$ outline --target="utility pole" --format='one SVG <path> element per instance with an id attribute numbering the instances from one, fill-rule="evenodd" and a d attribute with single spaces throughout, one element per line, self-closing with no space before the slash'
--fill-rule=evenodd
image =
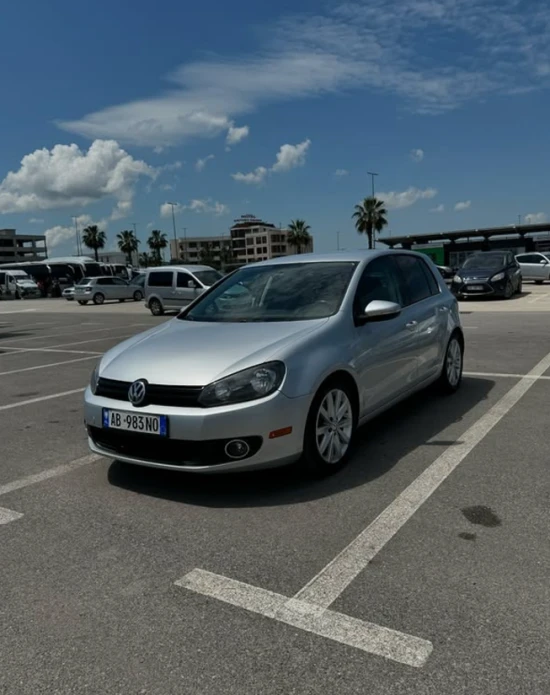
<path id="1" fill-rule="evenodd" d="M 184 241 L 183 261 L 187 263 L 187 250 L 188 252 L 187 245 L 187 228 L 183 226 L 184 240 Z"/>
<path id="2" fill-rule="evenodd" d="M 80 244 L 78 228 L 77 220 L 77 216 L 72 216 L 73 222 L 74 220 L 75 230 L 76 251 L 76 255 L 79 256 L 81 255 L 81 251 Z"/>
<path id="3" fill-rule="evenodd" d="M 379 175 L 378 173 L 372 172 L 367 172 L 370 177 L 371 175 L 371 194 L 374 199 L 375 196 L 375 192 L 374 177 Z"/>
<path id="4" fill-rule="evenodd" d="M 518 225 L 521 225 L 521 216 L 522 215 L 518 214 Z"/>
<path id="5" fill-rule="evenodd" d="M 337 251 L 340 251 L 340 231 L 338 231 L 336 232 L 337 240 Z"/>
<path id="6" fill-rule="evenodd" d="M 175 246 L 174 247 L 174 254 L 173 258 L 177 259 L 178 250 L 177 245 L 177 239 L 175 219 L 175 215 L 174 208 L 179 204 L 171 202 L 166 203 L 171 206 L 172 212 L 173 229 L 174 241 Z"/>
<path id="7" fill-rule="evenodd" d="M 139 267 L 139 243 L 137 235 L 137 226 L 135 222 L 132 224 L 134 231 L 134 237 L 136 241 L 136 267 L 140 268 Z"/>

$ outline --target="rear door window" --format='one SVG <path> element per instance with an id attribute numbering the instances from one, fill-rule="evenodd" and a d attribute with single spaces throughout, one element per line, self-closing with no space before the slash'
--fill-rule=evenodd
<path id="1" fill-rule="evenodd" d="M 173 279 L 173 273 L 169 271 L 157 271 L 149 273 L 148 283 L 147 283 L 149 287 L 161 287 L 168 288 L 172 287 Z"/>
<path id="2" fill-rule="evenodd" d="M 396 255 L 395 260 L 401 272 L 401 280 L 402 292 L 405 302 L 405 306 L 414 304 L 429 298 L 434 294 L 429 280 L 428 269 L 424 261 L 420 258 L 410 255 Z"/>

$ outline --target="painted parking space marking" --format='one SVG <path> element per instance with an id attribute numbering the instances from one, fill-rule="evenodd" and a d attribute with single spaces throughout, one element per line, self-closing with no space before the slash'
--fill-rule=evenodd
<path id="1" fill-rule="evenodd" d="M 134 333 L 125 332 L 124 334 L 103 336 L 99 338 L 94 338 L 80 341 L 65 343 L 49 346 L 45 348 L 30 348 L 23 346 L 16 346 L 6 345 L 6 350 L 12 350 L 22 352 L 20 353 L 35 351 L 53 351 L 55 350 L 65 352 L 71 352 L 68 350 L 64 350 L 63 348 L 86 344 L 90 343 L 106 341 L 112 339 L 122 339 L 132 337 Z"/>
<path id="2" fill-rule="evenodd" d="M 101 352 L 84 350 L 73 350 L 58 348 L 28 348 L 8 346 L 6 349 L 12 352 L 3 352 L 2 354 L 13 354 L 34 352 L 35 353 L 66 353 L 70 354 L 93 355 L 101 355 L 105 353 Z"/>
<path id="3" fill-rule="evenodd" d="M 0 507 L 0 525 L 5 525 L 12 522 L 22 518 L 23 514 L 12 510 Z"/>
<path id="4" fill-rule="evenodd" d="M 467 377 L 479 377 L 502 378 L 526 379 L 543 380 L 549 380 L 550 376 L 535 376 L 528 374 L 504 373 L 480 372 L 464 372 L 463 375 Z"/>
<path id="5" fill-rule="evenodd" d="M 343 635 L 350 638 L 345 643 L 367 652 L 416 667 L 422 667 L 430 655 L 432 645 L 426 640 L 394 631 L 330 611 L 329 607 L 343 592 L 473 450 L 513 408 L 550 367 L 550 352 L 523 377 L 474 424 L 437 458 L 372 522 L 300 590 L 281 605 L 285 598 L 251 585 L 195 569 L 177 581 L 176 585 L 193 591 L 320 635 L 341 643 Z M 375 630 L 389 630 L 393 637 Z M 355 630 L 361 634 L 360 638 L 352 639 Z M 387 646 L 382 654 L 380 645 L 381 640 Z M 381 633 L 387 637 L 386 643 L 380 637 Z M 402 646 L 407 645 L 403 653 Z"/>
<path id="6" fill-rule="evenodd" d="M 86 356 L 74 359 L 34 366 L 12 370 L 0 372 L 0 376 L 5 376 L 25 372 L 57 367 L 59 366 L 76 363 L 88 360 L 97 359 L 98 355 L 96 354 Z"/>
<path id="7" fill-rule="evenodd" d="M 85 391 L 85 387 L 80 388 L 71 390 L 43 396 L 38 397 L 14 403 L 0 406 L 0 411 L 10 410 L 15 408 L 33 404 L 62 397 L 73 395 L 78 393 L 82 393 Z"/>

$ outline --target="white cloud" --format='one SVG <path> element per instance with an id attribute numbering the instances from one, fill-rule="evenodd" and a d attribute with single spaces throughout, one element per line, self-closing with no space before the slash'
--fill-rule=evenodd
<path id="1" fill-rule="evenodd" d="M 350 173 L 345 169 L 337 169 L 334 174 L 337 177 L 344 177 L 348 175 Z"/>
<path id="2" fill-rule="evenodd" d="M 201 171 L 203 171 L 208 161 L 213 160 L 216 156 L 212 154 L 208 154 L 205 158 L 200 159 L 202 158 L 197 159 L 195 166 L 196 170 L 200 172 Z"/>
<path id="3" fill-rule="evenodd" d="M 250 185 L 257 185 L 262 183 L 265 179 L 268 173 L 267 167 L 259 166 L 252 172 L 246 174 L 239 172 L 231 175 L 234 180 L 243 183 Z"/>
<path id="4" fill-rule="evenodd" d="M 253 171 L 245 174 L 240 172 L 231 175 L 234 180 L 243 183 L 250 185 L 258 185 L 264 182 L 267 176 L 273 172 L 278 173 L 284 172 L 304 165 L 307 152 L 312 142 L 308 139 L 296 145 L 285 144 L 281 146 L 276 156 L 276 160 L 273 166 L 269 169 L 263 166 L 259 166 Z"/>
<path id="5" fill-rule="evenodd" d="M 234 119 L 270 103 L 296 100 L 353 89 L 366 89 L 374 99 L 377 93 L 395 94 L 402 104 L 419 113 L 442 113 L 470 101 L 499 94 L 518 95 L 528 88 L 541 90 L 547 85 L 550 62 L 550 45 L 547 39 L 550 16 L 548 3 L 520 3 L 516 0 L 411 0 L 368 0 L 350 0 L 343 3 L 332 3 L 325 12 L 292 14 L 271 22 L 266 31 L 258 32 L 258 45 L 247 42 L 248 52 L 184 64 L 167 77 L 165 89 L 137 100 L 108 107 L 73 121 L 60 121 L 60 127 L 90 138 L 115 138 L 118 142 L 162 148 L 189 138 L 214 136 L 234 128 Z M 468 44 L 471 48 L 467 57 L 454 49 L 438 54 L 436 61 L 425 36 L 444 36 L 448 47 Z"/>
<path id="6" fill-rule="evenodd" d="M 231 125 L 228 130 L 226 138 L 226 143 L 229 147 L 237 144 L 247 137 L 249 134 L 249 127 L 245 125 L 241 127 L 235 127 Z"/>
<path id="7" fill-rule="evenodd" d="M 175 186 L 171 184 L 161 184 L 159 187 L 160 190 L 166 191 L 170 191 L 175 189 Z"/>
<path id="8" fill-rule="evenodd" d="M 439 205 L 435 207 L 430 209 L 430 212 L 433 213 L 440 213 L 444 212 L 445 208 L 444 204 L 439 204 Z"/>
<path id="9" fill-rule="evenodd" d="M 525 215 L 524 219 L 526 224 L 540 224 L 546 222 L 548 218 L 545 212 L 540 212 L 538 213 L 529 213 Z"/>
<path id="10" fill-rule="evenodd" d="M 408 207 L 423 199 L 433 199 L 437 194 L 437 189 L 429 188 L 422 190 L 414 187 L 410 187 L 406 190 L 401 192 L 392 191 L 388 192 L 380 192 L 376 194 L 376 197 L 384 202 L 385 206 L 389 209 L 399 209 Z"/>
<path id="11" fill-rule="evenodd" d="M 469 209 L 471 205 L 471 201 L 469 200 L 465 200 L 467 201 L 461 201 L 456 203 L 454 207 L 455 212 L 456 211 L 461 211 Z"/>
<path id="12" fill-rule="evenodd" d="M 115 220 L 124 218 L 128 216 L 132 210 L 132 201 L 119 201 L 116 206 L 113 210 L 110 217 L 111 220 Z"/>
<path id="13" fill-rule="evenodd" d="M 76 252 L 76 232 L 74 223 L 66 226 L 58 225 L 48 228 L 45 232 L 47 248 L 50 250 L 64 243 L 72 241 L 73 251 Z M 80 234 L 84 228 L 90 225 L 95 224 L 104 231 L 108 223 L 105 219 L 96 221 L 89 215 L 83 214 L 75 218 Z"/>
<path id="14" fill-rule="evenodd" d="M 415 162 L 419 163 L 420 162 L 424 159 L 424 151 L 421 149 L 412 149 L 409 154 L 411 159 Z"/>
<path id="15" fill-rule="evenodd" d="M 207 199 L 192 199 L 189 203 L 184 205 L 179 203 L 174 204 L 174 214 L 178 215 L 187 210 L 199 214 L 212 214 L 216 216 L 221 216 L 229 213 L 229 209 L 227 205 L 220 203 L 209 198 Z M 172 213 L 172 207 L 170 203 L 165 203 L 160 206 L 160 217 L 171 217 Z"/>
<path id="16" fill-rule="evenodd" d="M 76 145 L 56 145 L 50 150 L 43 148 L 23 157 L 19 171 L 9 173 L 0 184 L 0 212 L 22 212 L 84 206 L 105 198 L 114 198 L 120 201 L 131 201 L 136 183 L 141 176 L 155 177 L 155 170 L 143 161 L 135 159 L 113 141 L 95 140 L 86 153 Z"/>
<path id="17" fill-rule="evenodd" d="M 29 221 L 30 224 L 40 224 L 44 223 L 44 219 L 40 218 L 30 218 Z"/>
<path id="18" fill-rule="evenodd" d="M 148 228 L 146 229 L 151 229 L 154 225 L 154 223 L 152 222 L 148 222 L 146 226 Z"/>
<path id="19" fill-rule="evenodd" d="M 276 161 L 272 168 L 272 171 L 277 172 L 287 171 L 294 168 L 299 167 L 304 165 L 307 152 L 312 142 L 308 139 L 296 145 L 292 145 L 288 144 L 282 145 L 276 156 Z"/>
<path id="20" fill-rule="evenodd" d="M 178 170 L 184 165 L 181 161 L 178 160 L 161 166 L 157 169 L 158 174 L 159 173 L 168 172 Z"/>

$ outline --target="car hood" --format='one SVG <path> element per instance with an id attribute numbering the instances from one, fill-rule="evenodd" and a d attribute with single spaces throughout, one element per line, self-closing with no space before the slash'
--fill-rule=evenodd
<path id="1" fill-rule="evenodd" d="M 34 281 L 25 279 L 20 280 L 16 278 L 16 284 L 21 286 L 24 287 L 28 287 L 35 288 L 38 286 L 37 285 Z"/>
<path id="2" fill-rule="evenodd" d="M 101 377 L 124 381 L 132 381 L 143 378 L 154 384 L 192 386 L 204 386 L 227 375 L 270 360 L 280 359 L 285 348 L 306 337 L 326 324 L 328 319 L 295 322 L 239 323 L 221 323 L 195 322 L 175 319 L 123 342 L 105 354 L 101 361 L 99 372 Z"/>
<path id="3" fill-rule="evenodd" d="M 485 268 L 480 268 L 473 267 L 467 269 L 461 270 L 457 273 L 460 277 L 465 278 L 488 279 L 499 273 L 504 271 L 504 269 L 498 269 L 494 270 Z"/>

